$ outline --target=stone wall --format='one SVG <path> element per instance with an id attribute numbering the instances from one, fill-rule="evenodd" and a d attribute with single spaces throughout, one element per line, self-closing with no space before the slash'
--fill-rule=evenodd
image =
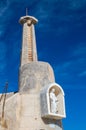
<path id="1" fill-rule="evenodd" d="M 27 93 L 31 93 L 35 92 L 34 93 L 38 92 L 39 94 L 40 89 L 45 86 L 49 84 L 50 83 L 54 82 L 55 81 L 54 76 L 53 70 L 49 64 L 45 62 L 32 62 L 30 63 L 25 65 L 20 68 L 20 72 L 19 87 L 19 91 L 25 93 L 23 92 Z"/>
<path id="2" fill-rule="evenodd" d="M 1 123 L 1 119 L 0 122 L 0 130 L 62 130 L 61 125 L 61 120 L 44 119 L 41 118 L 40 103 L 40 94 L 22 94 L 18 93 L 16 94 L 8 99 L 7 99 L 5 107 L 5 113 L 4 120 L 5 122 L 3 126 Z M 1 114 L 0 112 L 0 117 L 1 115 Z M 1 109 L 0 111 L 1 112 Z"/>

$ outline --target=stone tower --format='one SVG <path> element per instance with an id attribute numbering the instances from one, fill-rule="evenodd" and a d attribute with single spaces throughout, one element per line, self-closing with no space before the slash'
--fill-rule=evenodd
<path id="1" fill-rule="evenodd" d="M 27 15 L 22 17 L 21 17 L 19 21 L 23 26 L 22 46 L 21 59 L 20 71 L 19 80 L 19 92 L 15 94 L 6 100 L 5 111 L 4 115 L 4 120 L 5 121 L 1 120 L 1 128 L 0 130 L 10 130 L 55 130 L 63 130 L 62 125 L 62 118 L 65 118 L 65 109 L 64 92 L 62 88 L 59 84 L 55 83 L 55 80 L 53 70 L 51 66 L 47 63 L 45 62 L 41 62 L 37 60 L 37 56 L 36 43 L 35 36 L 34 23 L 35 25 L 38 21 L 37 19 L 31 16 Z M 1 113 L 1 109 L 0 111 Z"/>
<path id="2" fill-rule="evenodd" d="M 60 85 L 56 84 L 55 82 L 53 70 L 51 66 L 47 63 L 45 62 L 41 62 L 37 61 L 37 57 L 36 44 L 35 36 L 34 23 L 35 25 L 38 21 L 37 19 L 31 16 L 26 15 L 26 16 L 20 18 L 20 23 L 23 24 L 23 31 L 22 50 L 21 62 L 20 71 L 20 81 L 19 90 L 22 95 L 23 95 L 22 99 L 24 103 L 23 106 L 26 111 L 26 116 L 22 117 L 25 119 L 26 118 L 30 124 L 28 124 L 28 129 L 37 130 L 62 130 L 61 118 L 65 117 L 64 96 L 64 93 Z M 55 93 L 54 93 L 57 97 L 58 102 L 57 109 L 58 112 L 53 113 L 50 109 L 51 104 L 50 101 L 50 92 L 53 90 L 51 89 L 55 89 Z M 25 105 L 26 102 L 27 110 L 26 109 L 24 105 Z M 27 97 L 26 99 L 26 95 L 27 93 Z"/>

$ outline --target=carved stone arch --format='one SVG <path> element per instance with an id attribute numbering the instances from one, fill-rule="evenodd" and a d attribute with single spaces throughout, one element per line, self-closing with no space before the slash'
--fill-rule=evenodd
<path id="1" fill-rule="evenodd" d="M 50 83 L 52 84 L 49 84 L 47 91 L 49 92 L 50 89 L 55 88 L 61 93 L 64 95 L 64 92 L 62 88 L 59 84 L 55 83 Z"/>
<path id="2" fill-rule="evenodd" d="M 65 117 L 66 116 L 65 113 L 65 105 L 64 96 L 64 92 L 62 88 L 59 84 L 55 83 L 52 83 L 42 89 L 40 94 L 41 100 L 40 104 L 41 102 L 41 107 L 42 117 L 49 118 L 57 119 L 61 119 Z M 57 105 L 55 110 L 57 111 L 53 112 L 51 110 L 50 93 L 52 90 L 53 88 L 55 92 L 54 91 L 54 95 L 57 99 L 56 102 L 57 100 L 57 104 L 55 105 Z"/>

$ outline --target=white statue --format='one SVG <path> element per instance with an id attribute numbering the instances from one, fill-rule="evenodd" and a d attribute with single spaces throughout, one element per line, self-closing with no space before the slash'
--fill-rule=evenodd
<path id="1" fill-rule="evenodd" d="M 58 112 L 57 109 L 57 102 L 58 102 L 57 98 L 55 94 L 55 89 L 53 87 L 52 90 L 50 92 L 50 109 L 52 113 L 57 113 Z"/>

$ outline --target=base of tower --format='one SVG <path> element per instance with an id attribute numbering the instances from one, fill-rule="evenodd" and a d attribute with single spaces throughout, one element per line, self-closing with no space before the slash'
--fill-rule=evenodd
<path id="1" fill-rule="evenodd" d="M 40 107 L 40 95 L 38 94 L 23 94 L 17 93 L 13 95 L 13 96 L 6 100 L 5 113 L 4 119 L 6 122 L 7 127 L 6 127 L 0 123 L 0 130 L 62 130 L 62 127 L 61 120 L 44 119 L 41 118 Z M 1 116 L 1 109 L 0 111 L 0 118 Z"/>

